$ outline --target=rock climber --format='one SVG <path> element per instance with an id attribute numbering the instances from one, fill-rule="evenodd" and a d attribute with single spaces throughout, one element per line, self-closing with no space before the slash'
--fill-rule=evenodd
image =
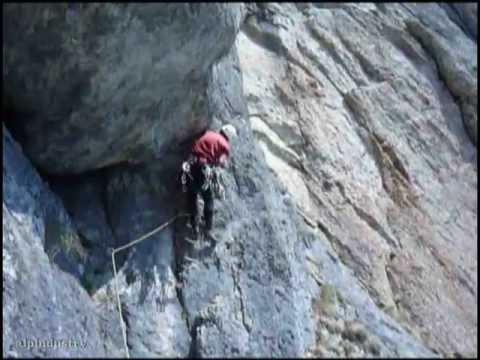
<path id="1" fill-rule="evenodd" d="M 192 229 L 194 238 L 197 238 L 200 233 L 200 214 L 198 214 L 197 205 L 198 195 L 200 194 L 203 199 L 204 205 L 204 224 L 203 235 L 211 240 L 215 241 L 211 235 L 210 231 L 212 226 L 214 207 L 214 196 L 223 197 L 223 188 L 218 169 L 226 167 L 230 154 L 230 141 L 238 135 L 236 129 L 232 124 L 227 124 L 222 126 L 219 132 L 211 131 L 207 131 L 194 142 L 189 159 L 182 164 L 182 179 L 183 191 L 187 192 L 188 210 L 190 217 L 190 225 Z"/>

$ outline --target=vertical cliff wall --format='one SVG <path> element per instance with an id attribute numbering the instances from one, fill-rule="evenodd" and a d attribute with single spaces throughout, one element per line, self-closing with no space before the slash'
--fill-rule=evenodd
<path id="1" fill-rule="evenodd" d="M 474 354 L 477 344 L 477 162 L 477 43 L 468 30 L 476 16 L 457 16 L 457 8 L 432 4 L 319 4 L 259 4 L 253 7 L 237 39 L 251 124 L 270 167 L 289 191 L 295 203 L 327 237 L 345 264 L 350 267 L 378 305 L 397 319 L 431 347 L 445 354 Z M 475 5 L 462 7 L 464 14 Z"/>
<path id="2" fill-rule="evenodd" d="M 140 236 L 186 210 L 176 175 L 192 141 L 202 130 L 230 122 L 236 126 L 240 136 L 232 142 L 233 155 L 226 173 L 226 200 L 216 202 L 213 234 L 219 240 L 216 248 L 195 249 L 182 216 L 164 230 L 117 256 L 118 284 L 129 353 L 132 357 L 293 356 L 420 356 L 476 354 L 476 234 L 476 75 L 476 38 L 470 31 L 473 19 L 457 8 L 432 5 L 321 4 L 115 4 L 33 5 L 9 4 L 4 6 L 3 246 L 4 356 L 125 356 L 111 263 L 111 250 Z M 48 347 L 32 340 L 77 340 L 79 345 Z"/>

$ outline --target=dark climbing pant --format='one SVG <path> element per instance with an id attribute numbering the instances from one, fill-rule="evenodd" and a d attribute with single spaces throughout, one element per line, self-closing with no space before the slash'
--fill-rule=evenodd
<path id="1" fill-rule="evenodd" d="M 204 165 L 196 163 L 191 166 L 191 175 L 193 179 L 189 179 L 187 197 L 188 195 L 188 211 L 190 214 L 190 223 L 193 229 L 197 229 L 199 225 L 198 220 L 199 217 L 197 212 L 198 210 L 197 201 L 198 195 L 202 196 L 204 204 L 204 212 L 205 230 L 210 232 L 212 226 L 214 206 L 213 193 L 210 187 L 206 190 L 201 190 L 205 180 L 202 168 Z"/>

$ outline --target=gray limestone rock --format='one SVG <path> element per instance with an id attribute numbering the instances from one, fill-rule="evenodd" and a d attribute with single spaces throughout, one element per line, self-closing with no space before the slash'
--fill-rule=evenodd
<path id="1" fill-rule="evenodd" d="M 136 162 L 159 157 L 171 142 L 187 139 L 192 129 L 199 131 L 209 123 L 203 107 L 207 79 L 211 65 L 230 49 L 243 16 L 242 4 L 160 4 L 80 4 L 7 4 L 4 8 L 3 76 L 4 80 L 4 100 L 10 106 L 22 111 L 23 120 L 20 131 L 23 135 L 25 151 L 35 164 L 47 172 L 60 174 L 77 173 L 124 161 Z"/>
<path id="2" fill-rule="evenodd" d="M 478 3 L 474 2 L 469 3 L 455 3 L 449 4 L 458 14 L 460 18 L 464 24 L 470 34 L 474 36 L 477 40 L 478 24 Z"/>
<path id="3" fill-rule="evenodd" d="M 130 357 L 295 357 L 314 356 L 431 357 L 437 355 L 476 354 L 477 216 L 476 145 L 476 43 L 462 28 L 466 15 L 436 4 L 250 4 L 243 27 L 244 4 L 43 4 L 33 5 L 9 4 L 4 7 L 4 102 L 15 116 L 4 119 L 3 287 L 4 356 L 125 356 L 124 335 Z M 215 130 L 228 121 L 237 127 L 240 136 L 232 141 L 232 158 L 225 172 L 226 199 L 216 199 L 212 234 L 217 242 L 197 249 L 185 218 L 185 199 L 178 182 L 178 171 L 194 140 L 206 127 Z M 87 348 L 49 349 L 23 346 L 18 340 L 39 338 L 78 339 L 87 341 Z M 112 275 L 111 250 L 134 241 L 162 224 L 168 224 L 164 229 L 115 255 L 117 278 Z M 26 157 L 7 131 L 8 127 L 24 148 Z M 45 175 L 41 179 L 27 158 Z M 117 284 L 122 312 L 117 309 Z"/>
<path id="4" fill-rule="evenodd" d="M 80 357 L 86 355 L 102 357 L 106 355 L 95 305 L 81 286 L 77 278 L 66 272 L 79 264 L 70 259 L 69 268 L 63 269 L 51 260 L 53 254 L 47 254 L 45 230 L 49 221 L 55 220 L 62 231 L 73 232 L 68 217 L 61 203 L 42 181 L 23 154 L 20 147 L 3 126 L 3 294 L 3 356 L 22 357 Z M 59 253 L 65 253 L 64 248 Z"/>
<path id="5" fill-rule="evenodd" d="M 356 310 L 358 317 L 340 313 L 340 317 L 361 322 L 366 326 L 367 334 L 380 339 L 376 346 L 365 346 L 362 352 L 413 356 L 418 351 L 396 336 L 388 327 L 373 305 L 367 309 L 364 302 L 369 297 L 383 313 L 393 317 L 419 341 L 441 354 L 476 354 L 477 239 L 477 163 L 477 44 L 441 5 L 433 4 L 326 4 L 308 6 L 280 5 L 282 9 L 267 5 L 269 17 L 250 15 L 237 39 L 239 57 L 251 125 L 269 167 L 286 190 L 305 222 L 322 234 L 342 263 L 348 267 L 369 295 L 356 294 L 350 282 L 338 276 L 339 265 L 331 265 L 338 270 L 330 274 L 318 259 L 315 278 L 333 285 Z M 316 344 L 321 354 L 331 350 L 322 341 Z M 320 318 L 316 325 L 325 331 Z M 332 314 L 338 311 L 332 303 Z M 342 284 L 350 283 L 342 292 Z"/>

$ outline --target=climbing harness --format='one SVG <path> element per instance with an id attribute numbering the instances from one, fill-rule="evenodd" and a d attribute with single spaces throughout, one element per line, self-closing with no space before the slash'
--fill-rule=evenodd
<path id="1" fill-rule="evenodd" d="M 122 315 L 120 299 L 118 288 L 117 278 L 117 274 L 115 258 L 116 253 L 134 245 L 142 241 L 156 233 L 164 229 L 176 220 L 177 218 L 190 216 L 187 214 L 180 214 L 173 217 L 166 222 L 149 232 L 150 233 L 145 234 L 129 243 L 120 247 L 116 248 L 112 251 L 112 262 L 114 274 L 115 282 L 115 289 L 117 301 L 117 305 L 120 319 L 125 350 L 127 358 L 130 358 L 127 342 L 126 330 L 124 320 Z"/>
<path id="2" fill-rule="evenodd" d="M 203 165 L 201 169 L 203 175 L 204 181 L 201 188 L 202 191 L 206 191 L 209 189 L 211 189 L 216 198 L 220 199 L 225 200 L 224 177 L 221 168 L 217 166 Z M 193 182 L 193 177 L 191 173 L 192 166 L 199 161 L 192 155 L 189 159 L 182 163 L 181 182 L 183 192 L 188 192 L 188 179 Z"/>

